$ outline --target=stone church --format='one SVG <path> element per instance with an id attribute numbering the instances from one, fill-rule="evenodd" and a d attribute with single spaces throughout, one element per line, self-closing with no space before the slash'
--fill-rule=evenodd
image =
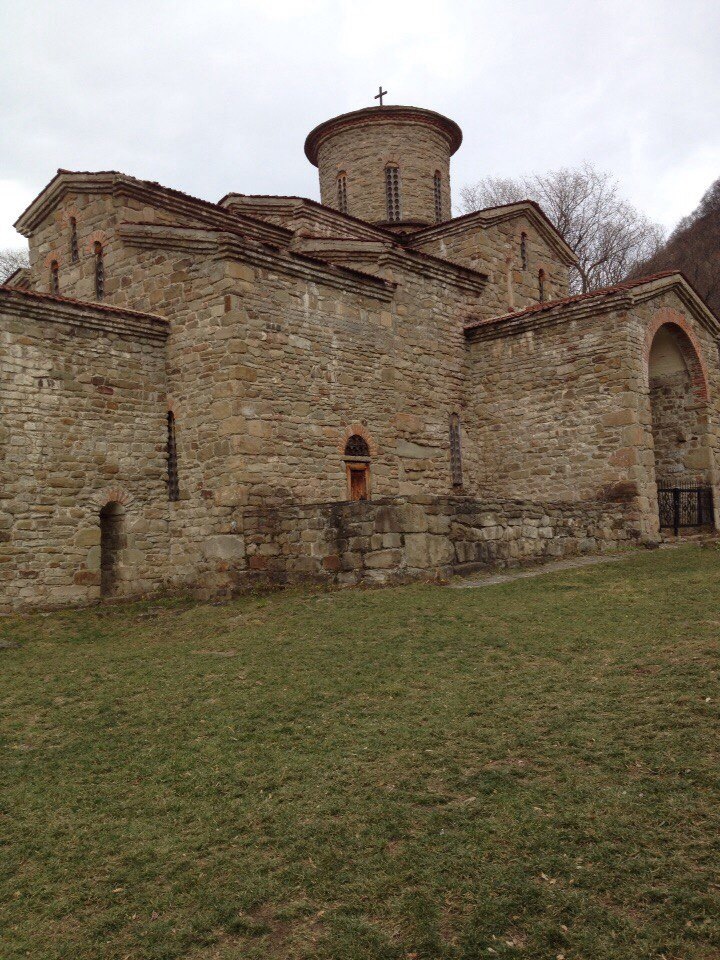
<path id="1" fill-rule="evenodd" d="M 716 526 L 719 390 L 718 321 L 680 273 L 659 274 L 579 296 L 568 296 L 568 273 L 576 257 L 538 206 L 528 200 L 456 217 L 451 215 L 450 162 L 463 137 L 457 123 L 428 109 L 384 105 L 336 116 L 313 129 L 305 141 L 305 157 L 318 168 L 321 200 L 231 192 L 215 203 L 118 172 L 59 171 L 17 220 L 16 227 L 29 240 L 31 265 L 0 286 L 0 609 L 67 604 L 174 589 L 209 598 L 249 586 L 313 580 L 346 584 L 442 577 L 480 565 L 607 550 L 629 542 L 655 541 L 668 522 L 662 499 L 691 489 L 689 512 L 678 522 Z"/>

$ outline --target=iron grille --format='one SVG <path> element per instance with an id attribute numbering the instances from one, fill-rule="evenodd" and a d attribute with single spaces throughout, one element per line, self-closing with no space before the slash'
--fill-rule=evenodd
<path id="1" fill-rule="evenodd" d="M 345 447 L 345 456 L 353 458 L 360 457 L 368 458 L 370 454 L 368 443 L 360 434 L 352 434 L 348 440 Z"/>
<path id="2" fill-rule="evenodd" d="M 347 199 L 347 182 L 345 174 L 339 174 L 337 180 L 338 202 L 338 209 L 343 213 L 347 214 L 348 210 Z"/>
<path id="3" fill-rule="evenodd" d="M 442 201 L 442 180 L 439 171 L 434 174 L 434 193 L 435 215 L 436 222 L 441 222 L 443 218 Z"/>
<path id="4" fill-rule="evenodd" d="M 387 217 L 388 221 L 400 221 L 400 200 L 399 171 L 397 167 L 388 165 L 385 169 L 386 195 L 387 207 Z"/>
<path id="5" fill-rule="evenodd" d="M 660 486 L 658 490 L 659 519 L 661 528 L 672 528 L 676 536 L 680 527 L 698 527 L 713 523 L 713 496 L 711 487 L 697 486 L 674 487 Z"/>

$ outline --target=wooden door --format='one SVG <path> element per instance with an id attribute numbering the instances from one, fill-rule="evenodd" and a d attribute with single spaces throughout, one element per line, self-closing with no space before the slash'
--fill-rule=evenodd
<path id="1" fill-rule="evenodd" d="M 367 500 L 369 495 L 368 486 L 368 470 L 367 465 L 353 465 L 349 467 L 350 479 L 350 500 L 353 501 Z"/>

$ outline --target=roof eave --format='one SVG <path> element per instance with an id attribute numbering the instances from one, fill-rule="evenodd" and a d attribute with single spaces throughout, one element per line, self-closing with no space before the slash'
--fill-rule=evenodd
<path id="1" fill-rule="evenodd" d="M 720 321 L 710 309 L 684 275 L 679 270 L 665 275 L 639 279 L 634 285 L 616 290 L 599 290 L 588 295 L 548 304 L 545 308 L 534 307 L 527 310 L 466 324 L 464 331 L 468 339 L 482 339 L 486 336 L 493 337 L 555 322 L 561 317 L 598 314 L 622 307 L 628 308 L 674 289 L 680 298 L 701 325 L 705 327 L 714 337 L 720 339 Z"/>
<path id="2" fill-rule="evenodd" d="M 16 230 L 28 239 L 38 225 L 69 191 L 86 193 L 94 192 L 103 187 L 110 189 L 116 177 L 115 173 L 102 172 L 89 174 L 80 174 L 60 169 L 43 189 L 20 215 L 13 225 Z"/>
<path id="3" fill-rule="evenodd" d="M 561 236 L 540 206 L 532 201 L 526 200 L 511 204 L 489 208 L 462 215 L 413 233 L 406 240 L 410 244 L 440 237 L 449 231 L 473 227 L 478 221 L 482 223 L 489 220 L 496 222 L 520 215 L 527 215 L 545 239 L 556 251 L 562 260 L 568 267 L 577 266 L 579 259 L 577 255 Z"/>

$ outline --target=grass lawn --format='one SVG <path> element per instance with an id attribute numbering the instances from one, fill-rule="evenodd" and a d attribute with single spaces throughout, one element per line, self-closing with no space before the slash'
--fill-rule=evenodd
<path id="1" fill-rule="evenodd" d="M 720 551 L 685 547 L 477 590 L 416 586 L 379 591 L 295 592 L 249 596 L 221 606 L 173 600 L 0 620 L 0 662 L 0 957 L 4 960 L 221 960 L 295 958 L 398 960 L 500 958 L 591 960 L 720 958 L 718 663 L 720 627 Z"/>

